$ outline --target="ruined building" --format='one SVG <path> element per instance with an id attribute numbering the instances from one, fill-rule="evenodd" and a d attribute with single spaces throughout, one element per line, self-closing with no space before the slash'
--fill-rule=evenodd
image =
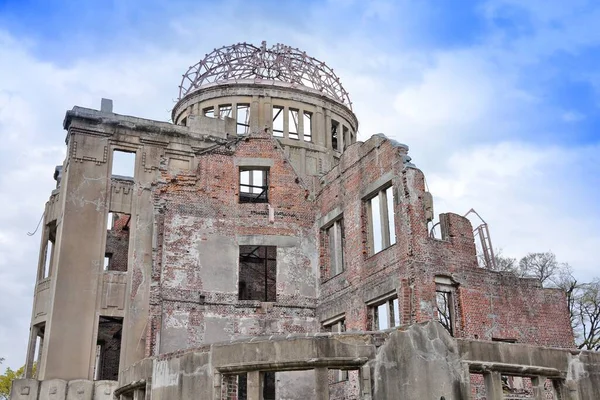
<path id="1" fill-rule="evenodd" d="M 600 399 L 600 357 L 594 353 L 575 350 L 565 296 L 560 290 L 542 288 L 538 282 L 478 267 L 473 229 L 467 218 L 451 213 L 439 215 L 440 236 L 429 235 L 434 215 L 431 195 L 425 189 L 423 173 L 412 163 L 406 146 L 379 134 L 357 142 L 358 120 L 339 78 L 322 62 L 284 45 L 256 47 L 245 43 L 217 49 L 184 73 L 171 123 L 115 114 L 110 100 L 103 100 L 100 111 L 75 106 L 65 117 L 67 157 L 53 174 L 57 184 L 46 205 L 27 357 L 26 379 L 15 381 L 10 399 L 121 399 L 210 399 L 214 400 L 305 399 Z"/>

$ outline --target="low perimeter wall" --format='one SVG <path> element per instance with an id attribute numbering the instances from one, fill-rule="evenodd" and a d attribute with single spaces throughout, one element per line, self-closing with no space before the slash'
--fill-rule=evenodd
<path id="1" fill-rule="evenodd" d="M 276 400 L 396 399 L 473 400 L 529 399 L 600 400 L 600 353 L 568 349 L 558 349 L 519 344 L 453 339 L 438 322 L 427 322 L 381 332 L 351 332 L 338 334 L 324 333 L 248 339 L 215 344 L 143 360 L 120 373 L 119 382 L 53 381 L 17 380 L 14 384 L 10 399 L 44 400 L 81 399 L 94 400 L 115 398 L 119 400 L 153 399 L 264 400 L 265 387 L 273 386 Z"/>

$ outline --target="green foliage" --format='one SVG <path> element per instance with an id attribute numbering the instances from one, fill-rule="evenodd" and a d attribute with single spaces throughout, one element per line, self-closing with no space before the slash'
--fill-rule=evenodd
<path id="1" fill-rule="evenodd" d="M 8 367 L 6 369 L 4 374 L 0 376 L 0 399 L 4 400 L 9 398 L 9 395 L 12 383 L 13 380 L 23 378 L 24 376 L 24 366 L 15 371 Z"/>

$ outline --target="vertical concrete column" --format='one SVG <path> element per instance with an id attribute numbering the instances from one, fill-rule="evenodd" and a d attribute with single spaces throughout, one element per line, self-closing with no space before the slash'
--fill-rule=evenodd
<path id="1" fill-rule="evenodd" d="M 369 365 L 364 365 L 359 369 L 360 388 L 360 392 L 362 396 L 361 399 L 364 400 L 372 400 L 371 375 L 371 371 Z"/>
<path id="2" fill-rule="evenodd" d="M 283 137 L 287 139 L 289 138 L 289 108 L 285 105 L 282 112 L 283 114 Z"/>
<path id="3" fill-rule="evenodd" d="M 25 378 L 32 378 L 33 367 L 35 354 L 35 349 L 39 328 L 33 324 L 30 329 L 29 341 L 28 344 L 26 360 L 25 369 Z M 35 311 L 35 301 L 34 303 L 34 313 Z"/>
<path id="4" fill-rule="evenodd" d="M 544 393 L 544 386 L 546 378 L 541 376 L 537 376 L 531 378 L 533 393 L 534 398 L 537 400 L 545 400 Z"/>
<path id="5" fill-rule="evenodd" d="M 325 113 L 324 118 L 325 116 L 324 132 L 325 141 L 324 143 L 326 148 L 333 149 L 332 145 L 331 130 L 331 115 L 329 110 L 325 110 Z"/>
<path id="6" fill-rule="evenodd" d="M 325 119 L 323 109 L 322 107 L 317 107 L 313 116 L 312 126 L 312 130 L 313 142 L 318 145 L 322 146 L 326 146 L 325 135 L 324 131 L 325 123 Z"/>
<path id="7" fill-rule="evenodd" d="M 381 190 L 379 193 L 379 202 L 380 220 L 381 236 L 383 243 L 383 248 L 387 248 L 390 244 L 389 222 L 390 222 L 388 211 L 388 202 L 392 199 L 388 199 L 385 191 Z"/>
<path id="8" fill-rule="evenodd" d="M 304 143 L 304 111 L 301 107 L 298 111 L 298 132 L 299 140 Z"/>
<path id="9" fill-rule="evenodd" d="M 121 352 L 119 368 L 123 369 L 146 357 L 146 343 L 149 313 L 149 303 L 153 245 L 152 247 L 154 213 L 152 193 L 150 187 L 155 177 L 155 172 L 146 172 L 141 165 L 143 147 L 136 152 L 135 181 L 132 198 L 128 261 L 128 271 L 127 294 L 123 330 Z M 146 162 L 150 165 L 159 165 L 158 155 L 153 159 L 147 158 Z"/>
<path id="10" fill-rule="evenodd" d="M 110 168 L 112 155 L 108 139 L 80 133 L 72 133 L 69 137 L 69 155 L 76 144 L 90 148 L 107 149 L 107 158 L 100 152 L 96 153 L 96 162 L 69 159 L 62 183 L 60 204 L 62 215 L 61 223 L 58 224 L 55 243 L 55 269 L 50 289 L 53 296 L 52 307 L 46 323 L 42 359 L 45 365 L 38 369 L 38 379 L 90 379 L 95 348 L 96 306 L 98 285 L 102 275 L 98 273 L 102 264 L 104 250 L 102 246 L 106 233 L 105 229 L 107 196 L 110 186 Z"/>
<path id="11" fill-rule="evenodd" d="M 484 378 L 487 397 L 488 400 L 502 400 L 503 398 L 502 386 L 501 375 L 498 371 L 491 371 L 484 373 Z"/>
<path id="12" fill-rule="evenodd" d="M 46 260 L 46 257 L 50 257 L 52 255 L 47 254 L 48 250 L 47 248 L 49 237 L 49 231 L 47 225 L 46 217 L 47 209 L 43 218 L 44 227 L 43 225 L 43 232 L 41 236 L 40 250 L 38 262 L 38 270 L 37 274 L 36 283 L 43 278 L 43 273 Z M 37 293 L 36 287 L 34 289 L 34 298 Z M 50 276 L 50 267 L 48 276 Z"/>
<path id="13" fill-rule="evenodd" d="M 262 120 L 260 122 L 260 128 L 261 132 L 264 128 L 269 128 L 272 132 L 273 126 L 272 105 L 272 101 L 270 96 L 265 96 L 262 102 L 262 106 L 263 110 L 260 114 L 262 116 Z"/>
<path id="14" fill-rule="evenodd" d="M 344 133 L 344 126 L 341 121 L 340 121 L 338 125 L 338 151 L 342 152 L 344 149 L 345 140 Z"/>
<path id="15" fill-rule="evenodd" d="M 329 400 L 329 390 L 328 373 L 328 369 L 325 367 L 321 367 L 319 368 L 315 368 L 314 372 L 315 374 L 315 391 L 316 395 L 315 400 Z"/>
<path id="16" fill-rule="evenodd" d="M 262 392 L 261 375 L 260 371 L 252 371 L 247 373 L 247 400 L 262 400 Z"/>
<path id="17" fill-rule="evenodd" d="M 462 363 L 461 366 L 461 380 L 460 385 L 461 389 L 461 393 L 464 399 L 471 399 L 471 387 L 470 382 L 471 384 L 470 372 L 468 363 Z"/>
<path id="18" fill-rule="evenodd" d="M 252 98 L 250 105 L 250 116 L 249 125 L 250 123 L 249 132 L 257 132 L 261 130 L 260 121 L 260 110 L 259 97 L 255 95 Z"/>

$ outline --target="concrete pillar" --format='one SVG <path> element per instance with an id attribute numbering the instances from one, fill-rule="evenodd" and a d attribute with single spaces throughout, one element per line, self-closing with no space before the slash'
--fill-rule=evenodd
<path id="1" fill-rule="evenodd" d="M 317 107 L 316 111 L 313 116 L 312 126 L 312 130 L 313 142 L 318 145 L 326 147 L 326 140 L 324 131 L 325 123 L 325 118 L 322 107 Z"/>
<path id="2" fill-rule="evenodd" d="M 333 149 L 332 145 L 331 130 L 331 118 L 330 111 L 325 109 L 325 113 L 324 117 L 325 121 L 324 128 L 325 147 L 330 148 L 328 149 Z"/>
<path id="3" fill-rule="evenodd" d="M 283 114 L 283 137 L 287 139 L 289 138 L 289 108 L 285 105 L 282 112 Z"/>
<path id="4" fill-rule="evenodd" d="M 319 368 L 315 368 L 314 372 L 315 374 L 315 391 L 316 395 L 315 400 L 329 400 L 329 392 L 328 369 L 325 367 L 321 367 Z"/>
<path id="5" fill-rule="evenodd" d="M 258 96 L 252 96 L 252 100 L 251 100 L 249 112 L 250 112 L 250 117 L 249 122 L 250 126 L 249 128 L 249 132 L 257 132 L 261 130 L 260 121 L 260 107 L 259 100 Z"/>
<path id="6" fill-rule="evenodd" d="M 25 378 L 32 378 L 33 366 L 35 359 L 35 350 L 39 328 L 35 325 L 30 327 L 30 332 L 26 358 L 25 369 Z M 35 301 L 34 303 L 34 313 L 35 311 Z"/>
<path id="7" fill-rule="evenodd" d="M 273 120 L 272 109 L 272 102 L 271 97 L 265 96 L 262 102 L 262 110 L 259 115 L 263 118 L 259 121 L 260 125 L 261 132 L 265 127 L 272 131 L 273 127 L 273 123 L 272 118 Z"/>
<path id="8" fill-rule="evenodd" d="M 338 125 L 338 149 L 341 153 L 344 149 L 345 139 L 346 139 L 344 136 L 344 126 L 341 121 L 340 121 Z"/>
<path id="9" fill-rule="evenodd" d="M 503 398 L 502 386 L 501 375 L 498 371 L 491 371 L 484 373 L 484 378 L 487 397 L 488 400 L 502 400 Z"/>
<path id="10" fill-rule="evenodd" d="M 262 400 L 262 392 L 261 375 L 260 371 L 252 371 L 247 373 L 247 400 Z"/>
<path id="11" fill-rule="evenodd" d="M 360 369 L 359 373 L 360 385 L 360 392 L 362 396 L 361 399 L 364 400 L 372 400 L 371 375 L 371 371 L 369 365 L 363 365 Z"/>
<path id="12" fill-rule="evenodd" d="M 460 385 L 461 389 L 461 393 L 464 399 L 471 399 L 471 387 L 470 382 L 471 384 L 470 372 L 468 363 L 462 363 L 461 367 L 461 380 Z"/>
<path id="13" fill-rule="evenodd" d="M 299 140 L 304 143 L 304 110 L 299 108 L 298 113 L 298 132 Z"/>
<path id="14" fill-rule="evenodd" d="M 537 376 L 531 378 L 533 393 L 533 398 L 537 400 L 545 400 L 544 391 L 544 386 L 546 378 L 541 376 Z"/>

